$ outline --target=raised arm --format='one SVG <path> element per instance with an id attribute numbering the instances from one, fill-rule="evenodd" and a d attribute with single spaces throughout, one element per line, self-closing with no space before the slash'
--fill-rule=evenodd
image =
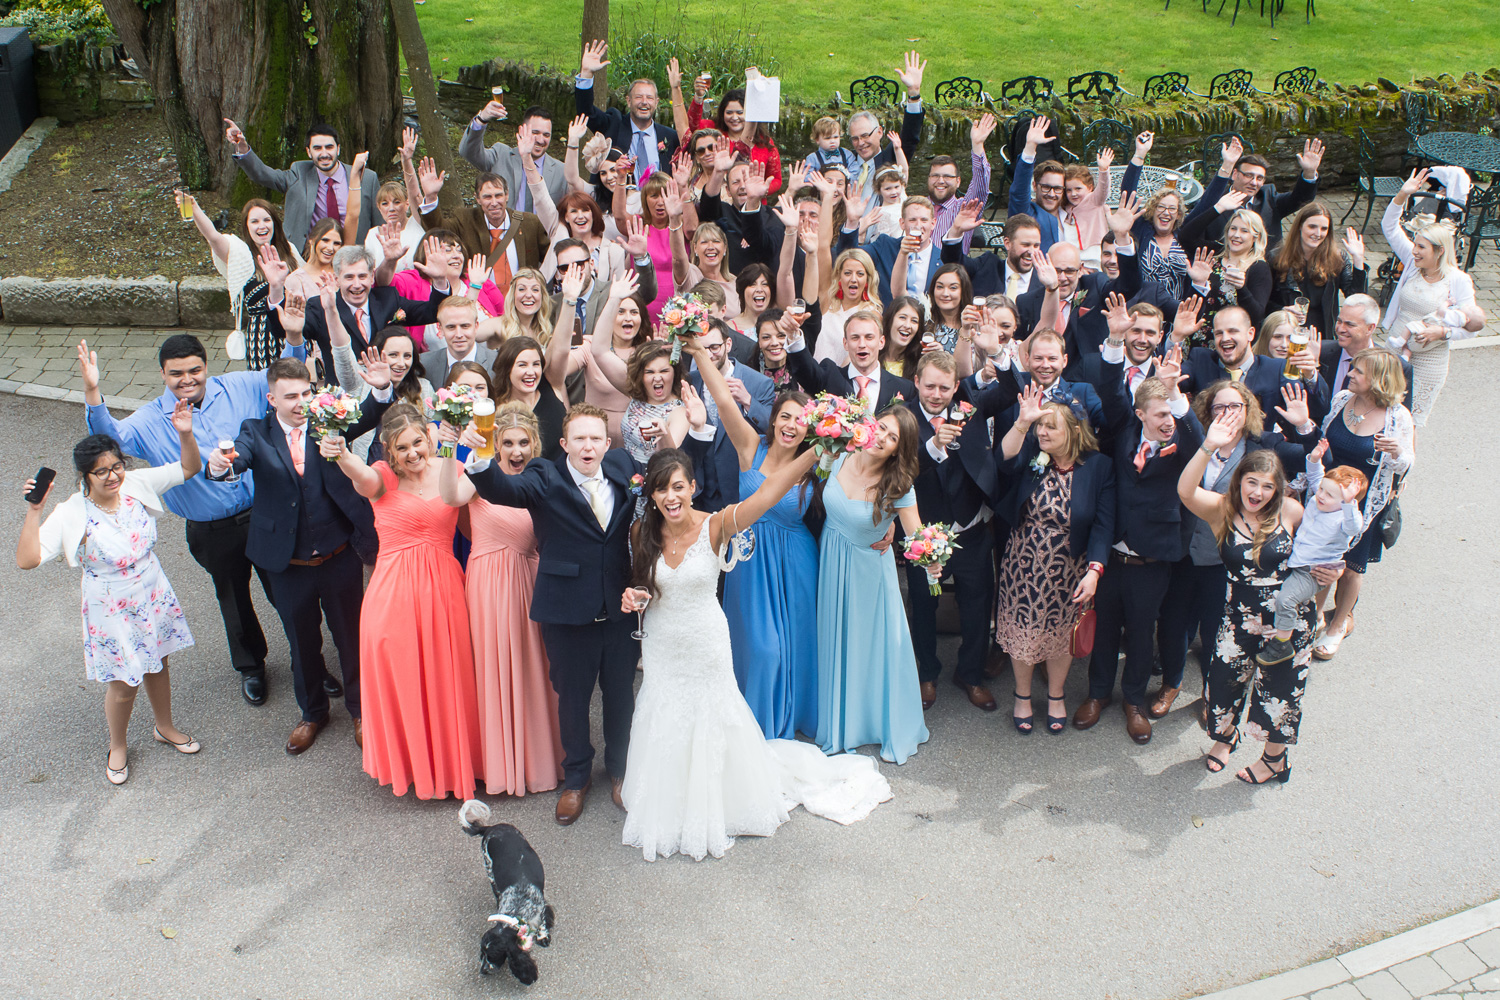
<path id="1" fill-rule="evenodd" d="M 560 323 L 553 331 L 545 350 L 544 375 L 559 400 L 568 399 L 566 382 L 570 367 L 572 338 Z M 584 285 L 583 264 L 568 268 L 561 281 L 565 315 L 572 315 Z"/>
<path id="2" fill-rule="evenodd" d="M 790 194 L 784 192 L 779 196 L 775 211 L 783 227 L 783 238 L 778 261 L 774 301 L 783 308 L 789 306 L 797 296 L 794 277 L 794 267 L 797 245 L 800 234 L 798 216 Z"/>
<path id="3" fill-rule="evenodd" d="M 1007 460 L 1013 459 L 1018 455 L 1033 424 L 1041 417 L 1044 392 L 1037 383 L 1031 382 L 1021 391 L 1018 403 L 1018 416 L 1001 440 L 1001 455 Z"/>
<path id="4" fill-rule="evenodd" d="M 319 454 L 325 459 L 334 458 L 359 494 L 369 500 L 379 499 L 386 491 L 384 483 L 379 473 L 368 465 L 365 461 L 348 449 L 343 436 L 325 435 L 318 440 Z"/>
<path id="5" fill-rule="evenodd" d="M 532 197 L 532 211 L 541 223 L 545 233 L 549 234 L 560 224 L 560 218 L 554 201 L 547 187 L 542 174 L 535 161 L 536 138 L 528 129 L 522 129 L 516 135 L 516 150 L 522 165 L 524 180 Z"/>
<path id="6" fill-rule="evenodd" d="M 1200 446 L 1189 461 L 1178 480 L 1178 494 L 1183 505 L 1217 531 L 1225 524 L 1226 506 L 1224 498 L 1216 492 L 1204 489 L 1201 485 L 1210 454 L 1233 443 L 1241 432 L 1244 422 L 1243 411 L 1231 410 L 1222 414 L 1211 423 Z"/>
<path id="7" fill-rule="evenodd" d="M 678 59 L 674 56 L 668 61 L 667 70 L 670 102 L 672 109 L 674 127 L 678 133 L 684 145 L 689 145 L 692 133 L 687 110 L 687 105 L 681 88 L 682 75 Z"/>
<path id="8" fill-rule="evenodd" d="M 693 357 L 705 388 L 715 401 L 723 429 L 739 454 L 741 471 L 751 468 L 760 441 L 760 436 L 742 413 L 738 404 L 734 398 L 722 373 L 696 338 L 688 338 L 684 350 Z"/>
<path id="9" fill-rule="evenodd" d="M 811 469 L 816 461 L 816 454 L 810 448 L 771 474 L 751 496 L 713 515 L 710 528 L 711 543 L 716 551 L 720 551 L 729 537 L 752 524 L 778 503 Z"/>
<path id="10" fill-rule="evenodd" d="M 638 284 L 634 271 L 627 273 L 610 284 L 609 297 L 600 310 L 591 342 L 593 357 L 601 372 L 619 392 L 627 392 L 627 365 L 613 350 L 613 327 L 620 303 L 636 291 Z M 564 302 L 564 314 L 571 307 Z"/>
<path id="11" fill-rule="evenodd" d="M 476 490 L 472 482 L 466 477 L 460 475 L 463 465 L 455 458 L 438 457 L 436 460 L 440 463 L 439 476 L 439 490 L 441 498 L 448 507 L 465 507 L 476 495 Z M 446 422 L 440 422 L 437 432 L 438 441 L 446 443 L 458 442 L 459 430 Z"/>
<path id="12" fill-rule="evenodd" d="M 362 180 L 369 154 L 365 151 L 357 154 L 348 172 L 346 209 L 342 230 L 343 241 L 345 246 L 360 245 L 359 230 L 362 195 Z"/>
<path id="13" fill-rule="evenodd" d="M 674 287 L 678 290 L 684 289 L 688 283 L 690 263 L 684 232 L 682 192 L 676 180 L 669 177 L 663 193 L 668 216 Z"/>
<path id="14" fill-rule="evenodd" d="M 179 208 L 185 204 L 191 206 L 192 220 L 196 229 L 208 244 L 213 254 L 217 259 L 227 262 L 233 247 L 231 239 L 217 230 L 193 197 L 180 190 L 174 190 L 175 199 Z"/>
<path id="15" fill-rule="evenodd" d="M 242 131 L 235 122 L 227 118 L 222 120 L 226 127 L 226 139 L 234 148 L 233 155 L 240 167 L 252 182 L 266 188 L 285 192 L 296 179 L 291 170 L 270 168 L 263 163 L 248 144 Z"/>

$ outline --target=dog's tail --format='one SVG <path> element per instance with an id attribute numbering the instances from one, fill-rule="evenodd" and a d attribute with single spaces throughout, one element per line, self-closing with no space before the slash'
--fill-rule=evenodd
<path id="1" fill-rule="evenodd" d="M 491 818 L 491 812 L 486 803 L 473 799 L 464 802 L 459 813 L 459 820 L 464 829 L 471 835 L 481 835 L 485 832 L 484 828 Z"/>

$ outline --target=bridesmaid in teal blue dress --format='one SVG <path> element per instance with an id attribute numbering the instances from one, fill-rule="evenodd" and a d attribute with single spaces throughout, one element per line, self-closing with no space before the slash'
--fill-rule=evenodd
<path id="1" fill-rule="evenodd" d="M 819 719 L 817 740 L 827 754 L 879 742 L 881 758 L 901 765 L 929 735 L 924 723 L 917 668 L 893 555 L 872 550 L 898 515 L 908 536 L 921 524 L 912 483 L 916 475 L 918 430 L 910 410 L 898 404 L 880 414 L 875 448 L 839 458 L 821 492 L 827 518 L 820 538 L 817 613 L 819 673 Z"/>
<path id="2" fill-rule="evenodd" d="M 817 543 L 801 518 L 812 497 L 811 487 L 799 487 L 787 492 L 772 509 L 750 526 L 754 539 L 753 555 L 724 577 L 724 611 L 729 624 L 735 679 L 767 739 L 795 739 L 798 730 L 810 736 L 816 733 L 818 673 L 815 618 L 818 571 Z M 695 346 L 690 351 L 716 404 L 724 430 L 734 444 L 740 459 L 739 496 L 749 497 L 771 473 L 793 460 L 802 449 L 805 428 L 798 422 L 809 396 L 796 391 L 782 393 L 773 404 L 770 433 L 763 439 L 744 418 L 706 352 Z"/>

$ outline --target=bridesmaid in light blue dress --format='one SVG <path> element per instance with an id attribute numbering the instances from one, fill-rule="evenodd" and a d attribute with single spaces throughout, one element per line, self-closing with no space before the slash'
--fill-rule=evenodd
<path id="1" fill-rule="evenodd" d="M 821 493 L 827 517 L 820 540 L 817 615 L 819 674 L 819 718 L 817 741 L 830 754 L 878 742 L 882 759 L 902 764 L 929 736 L 923 717 L 917 668 L 893 555 L 872 550 L 898 516 L 908 536 L 921 525 L 912 484 L 917 468 L 918 429 L 910 410 L 898 404 L 880 413 L 876 448 L 839 458 Z M 890 496 L 880 499 L 882 477 L 894 462 L 893 481 L 885 484 Z M 874 507 L 878 501 L 883 509 L 877 518 Z"/>
<path id="2" fill-rule="evenodd" d="M 749 528 L 754 540 L 753 554 L 724 577 L 723 610 L 728 620 L 735 679 L 767 739 L 795 739 L 799 730 L 810 737 L 817 732 L 818 673 L 815 616 L 818 573 L 817 543 L 801 518 L 813 498 L 812 488 L 799 486 L 787 492 L 776 505 L 751 525 L 730 525 L 730 530 Z M 740 460 L 739 497 L 750 497 L 774 470 L 792 461 L 801 450 L 806 429 L 798 422 L 809 397 L 798 391 L 784 392 L 774 401 L 770 433 L 763 439 L 743 416 L 706 352 L 695 346 L 692 353 L 720 415 L 721 427 L 735 446 Z"/>

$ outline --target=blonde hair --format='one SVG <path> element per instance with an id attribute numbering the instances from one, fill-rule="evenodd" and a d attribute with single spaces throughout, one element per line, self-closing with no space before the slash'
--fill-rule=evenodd
<path id="1" fill-rule="evenodd" d="M 542 447 L 538 421 L 530 406 L 517 400 L 500 404 L 496 411 L 494 429 L 494 439 L 497 445 L 504 430 L 520 429 L 526 432 L 531 442 L 533 457 L 542 457 Z"/>
<path id="2" fill-rule="evenodd" d="M 547 300 L 547 283 L 540 271 L 526 266 L 517 270 L 513 276 L 510 289 L 506 290 L 499 331 L 502 341 L 518 336 L 531 336 L 545 349 L 550 341 L 553 331 L 551 315 Z M 523 278 L 528 278 L 536 281 L 541 289 L 541 305 L 533 319 L 534 326 L 531 330 L 523 326 L 514 292 L 516 282 Z"/>
<path id="3" fill-rule="evenodd" d="M 1250 256 L 1251 260 L 1264 260 L 1269 238 L 1263 218 L 1256 212 L 1242 208 L 1232 212 L 1226 224 L 1226 235 L 1228 227 L 1238 220 L 1254 233 L 1254 240 Z"/>
<path id="4" fill-rule="evenodd" d="M 463 296 L 456 296 L 450 295 L 439 303 L 435 311 L 441 323 L 441 315 L 446 311 L 451 311 L 455 309 L 463 309 L 470 313 L 476 323 L 478 319 L 478 305 L 477 300 Z"/>
<path id="5" fill-rule="evenodd" d="M 1460 270 L 1456 261 L 1455 230 L 1454 224 L 1450 220 L 1437 221 L 1433 215 L 1423 213 L 1414 217 L 1408 224 L 1413 238 L 1425 238 L 1439 252 L 1438 273 L 1446 278 Z"/>
<path id="6" fill-rule="evenodd" d="M 1272 337 L 1282 326 L 1296 326 L 1291 313 L 1285 310 L 1277 310 L 1266 316 L 1261 324 L 1259 332 L 1251 350 L 1253 354 L 1271 357 L 1270 347 Z"/>
<path id="7" fill-rule="evenodd" d="M 1075 465 L 1081 455 L 1098 450 L 1098 442 L 1087 422 L 1079 419 L 1070 407 L 1055 401 L 1048 401 L 1041 406 L 1042 414 L 1040 419 L 1045 420 L 1052 414 L 1056 414 L 1061 422 L 1061 428 L 1065 433 L 1067 442 L 1065 463 L 1070 466 Z"/>
<path id="8" fill-rule="evenodd" d="M 863 303 L 879 304 L 878 274 L 873 261 L 866 251 L 856 248 L 851 248 L 840 253 L 834 260 L 830 277 L 834 285 L 834 299 L 842 302 L 842 287 L 839 277 L 846 262 L 853 261 L 860 265 L 865 272 L 866 278 Z"/>
<path id="9" fill-rule="evenodd" d="M 407 202 L 407 192 L 404 184 L 395 180 L 386 182 L 379 187 L 375 201 L 377 205 L 382 200 L 389 199 L 403 203 Z"/>
<path id="10" fill-rule="evenodd" d="M 829 116 L 823 116 L 816 120 L 812 126 L 811 137 L 814 141 L 825 137 L 841 135 L 841 124 L 837 119 Z"/>
<path id="11" fill-rule="evenodd" d="M 1406 390 L 1406 380 L 1398 356 L 1388 350 L 1380 347 L 1369 347 L 1357 353 L 1351 363 L 1363 363 L 1365 373 L 1370 385 L 1369 395 L 1380 406 L 1389 407 L 1401 404 Z"/>
<path id="12" fill-rule="evenodd" d="M 692 262 L 701 269 L 702 265 L 698 260 L 698 247 L 700 242 L 705 239 L 711 239 L 716 240 L 724 246 L 726 253 L 721 256 L 719 266 L 720 273 L 727 277 L 727 261 L 728 239 L 722 228 L 711 222 L 702 222 L 694 232 L 689 249 Z"/>

